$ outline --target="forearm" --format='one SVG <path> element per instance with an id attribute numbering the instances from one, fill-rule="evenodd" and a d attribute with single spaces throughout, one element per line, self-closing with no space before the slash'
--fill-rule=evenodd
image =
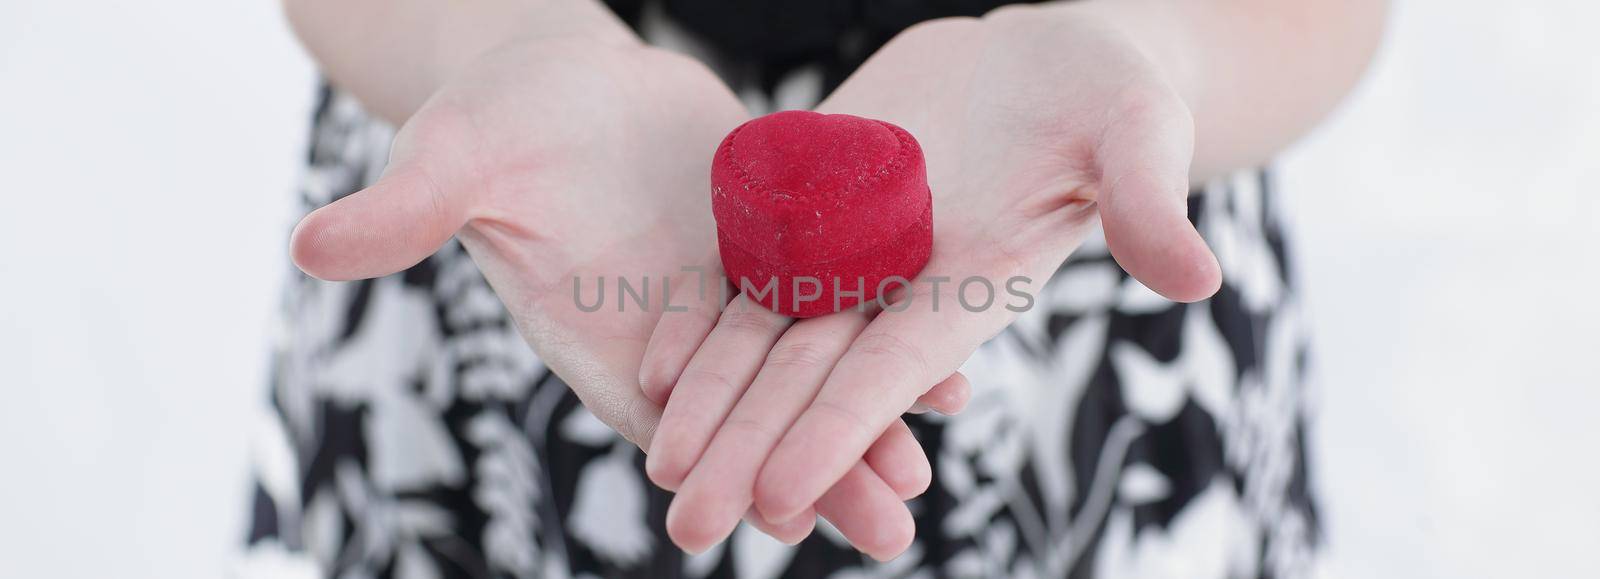
<path id="1" fill-rule="evenodd" d="M 1079 3 L 1065 3 L 1048 9 L 1077 12 L 1099 18 L 1125 32 L 1167 72 L 1175 87 L 1182 93 L 1195 119 L 1196 145 L 1191 177 L 1198 182 L 1232 170 L 1260 165 L 1318 123 L 1355 85 L 1379 45 L 1387 7 L 1387 0 L 1090 0 Z"/>
<path id="2" fill-rule="evenodd" d="M 334 84 L 354 94 L 366 107 L 392 122 L 404 122 L 453 72 L 483 53 L 513 39 L 581 35 L 605 43 L 637 43 L 629 29 L 596 0 L 283 0 L 285 11 L 296 34 Z"/>

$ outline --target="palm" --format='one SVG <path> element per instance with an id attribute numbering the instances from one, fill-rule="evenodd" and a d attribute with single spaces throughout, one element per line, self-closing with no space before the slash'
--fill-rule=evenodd
<path id="1" fill-rule="evenodd" d="M 1017 275 L 1029 278 L 1034 293 L 1097 223 L 1103 223 L 1107 244 L 1119 263 L 1148 287 L 1172 299 L 1191 301 L 1209 296 L 1220 282 L 1216 262 L 1186 218 L 1183 202 L 1193 144 L 1192 118 L 1164 74 L 1122 34 L 1083 17 L 1056 17 L 1036 8 L 1015 8 L 983 18 L 936 21 L 908 30 L 882 49 L 819 107 L 822 112 L 847 113 L 890 121 L 909 130 L 924 147 L 934 201 L 934 250 L 921 278 L 987 279 L 996 301 L 971 289 L 961 307 L 951 302 L 953 290 L 922 282 L 903 309 L 885 311 L 862 331 L 818 390 L 815 400 L 766 459 L 756 488 L 756 504 L 764 516 L 780 519 L 800 509 L 847 470 L 849 462 L 913 400 L 958 367 L 982 344 L 1016 318 L 999 288 Z"/>
<path id="2" fill-rule="evenodd" d="M 741 105 L 711 73 L 689 59 L 644 47 L 612 47 L 583 42 L 549 41 L 508 46 L 479 60 L 436 93 L 407 123 L 396 138 L 390 164 L 379 184 L 308 218 L 295 236 L 296 261 L 311 274 L 335 280 L 383 275 L 419 261 L 452 235 L 458 235 L 514 318 L 524 336 L 557 373 L 567 378 L 592 412 L 634 442 L 647 442 L 656 409 L 639 394 L 636 370 L 660 307 L 616 309 L 615 283 L 619 275 L 635 283 L 675 272 L 680 264 L 699 263 L 712 242 L 706 161 L 721 136 L 746 117 Z M 575 275 L 592 293 L 599 278 L 608 279 L 608 307 L 582 312 L 573 297 Z"/>
<path id="3" fill-rule="evenodd" d="M 1121 39 L 1089 27 L 1074 27 L 1068 22 L 1039 22 L 1037 13 L 1017 19 L 991 18 L 981 26 L 961 21 L 937 22 L 905 33 L 881 51 L 818 108 L 884 119 L 908 128 L 923 143 L 935 206 L 935 254 L 926 275 L 983 276 L 998 280 L 1021 274 L 1041 283 L 1099 221 L 1094 204 L 1100 192 L 1112 184 L 1101 178 L 1129 139 L 1112 140 L 1119 123 L 1152 122 L 1148 117 L 1186 133 L 1187 111 L 1149 63 Z M 1008 318 L 1005 308 L 992 308 L 997 317 Z M 1179 133 L 1170 137 L 1182 143 L 1191 136 Z"/>
<path id="4" fill-rule="evenodd" d="M 465 137 L 476 146 L 443 145 L 485 153 L 470 172 L 483 176 L 480 202 L 459 236 L 515 316 L 524 335 L 558 373 L 586 382 L 577 390 L 589 408 L 636 443 L 642 438 L 637 380 L 637 365 L 661 307 L 617 309 L 615 286 L 620 276 L 638 285 L 647 277 L 659 281 L 682 265 L 700 263 L 712 241 L 706 159 L 721 137 L 745 117 L 743 108 L 711 74 L 690 61 L 648 49 L 630 48 L 619 54 L 541 52 L 531 59 L 512 54 L 489 62 L 440 94 L 435 102 L 443 111 L 466 110 L 436 142 Z M 590 313 L 580 310 L 574 296 L 574 279 L 584 280 L 587 295 L 606 279 L 609 306 Z"/>

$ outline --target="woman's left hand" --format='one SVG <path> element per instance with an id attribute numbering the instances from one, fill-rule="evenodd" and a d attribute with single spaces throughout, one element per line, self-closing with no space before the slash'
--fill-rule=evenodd
<path id="1" fill-rule="evenodd" d="M 663 316 L 643 366 L 646 384 L 676 383 L 648 458 L 651 475 L 683 480 L 668 519 L 674 534 L 703 536 L 729 528 L 743 510 L 732 497 L 750 497 L 765 519 L 781 522 L 803 512 L 855 465 L 877 438 L 928 390 L 948 377 L 981 345 L 1017 318 L 1004 293 L 1008 280 L 1023 276 L 1034 294 L 1099 221 L 1113 256 L 1129 273 L 1160 294 L 1177 301 L 1200 301 L 1215 292 L 1220 283 L 1219 265 L 1185 215 L 1194 122 L 1170 70 L 1163 70 L 1143 47 L 1091 12 L 1035 7 L 1004 8 L 982 19 L 935 20 L 909 29 L 878 52 L 817 109 L 822 112 L 851 114 L 893 122 L 910 131 L 924 147 L 934 201 L 934 255 L 904 301 L 873 317 L 849 311 L 772 327 L 775 348 L 754 353 L 698 340 L 666 340 L 661 336 L 705 336 L 711 322 L 692 316 Z M 752 358 L 761 371 L 720 425 L 675 418 L 695 414 L 692 391 L 719 386 L 677 377 L 691 358 Z M 981 283 L 961 284 L 974 276 L 988 280 L 989 293 Z M 934 290 L 931 278 L 951 280 Z"/>

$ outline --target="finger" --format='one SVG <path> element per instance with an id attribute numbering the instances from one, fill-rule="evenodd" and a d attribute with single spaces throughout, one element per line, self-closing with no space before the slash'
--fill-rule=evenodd
<path id="1" fill-rule="evenodd" d="M 401 271 L 429 257 L 469 220 L 471 198 L 475 194 L 473 160 L 462 152 L 470 148 L 461 144 L 461 135 L 467 134 L 465 116 L 447 105 L 429 105 L 413 115 L 394 138 L 391 158 L 382 176 L 373 185 L 310 213 L 297 225 L 291 236 L 291 256 L 296 265 L 313 277 L 333 281 L 369 278 Z"/>
<path id="2" fill-rule="evenodd" d="M 930 387 L 950 377 L 978 346 L 1001 330 L 1007 322 L 1007 316 L 968 312 L 961 308 L 929 309 L 930 297 L 923 295 L 911 298 L 916 306 L 880 314 L 855 340 L 827 378 L 819 393 L 792 425 L 766 460 L 755 485 L 756 508 L 769 519 L 782 520 L 811 505 L 849 469 L 854 461 Z M 930 262 L 929 272 L 946 272 L 961 269 Z"/>
<path id="3" fill-rule="evenodd" d="M 816 515 L 823 514 L 852 541 L 861 540 L 863 544 L 878 545 L 879 524 L 894 525 L 894 519 L 874 522 L 873 517 L 925 491 L 931 480 L 931 469 L 920 446 L 908 428 L 903 423 L 885 434 L 889 441 L 873 448 L 879 452 L 878 464 L 869 464 L 865 474 L 874 481 L 837 485 L 824 494 L 818 505 L 869 505 L 866 509 L 835 509 L 826 513 L 804 509 L 795 517 L 781 524 L 770 523 L 751 507 L 749 488 L 761 463 L 750 447 L 737 447 L 738 454 L 757 459 L 749 461 L 704 461 L 688 475 L 669 507 L 666 526 L 673 543 L 690 552 L 698 553 L 723 540 L 734 531 L 742 507 L 744 520 L 785 543 L 794 544 L 809 534 Z M 715 488 L 708 481 L 747 480 L 731 489 Z M 887 501 L 873 490 L 878 486 L 889 488 L 891 495 Z M 849 494 L 869 491 L 873 493 L 862 497 Z M 892 469 L 896 474 L 886 475 Z"/>
<path id="4" fill-rule="evenodd" d="M 291 237 L 291 255 L 295 264 L 308 274 L 319 279 L 338 281 L 376 277 L 404 270 L 430 256 L 466 223 L 465 210 L 449 193 L 440 189 L 438 183 L 420 163 L 412 163 L 389 171 L 373 185 L 312 212 L 297 225 Z"/>
<path id="5" fill-rule="evenodd" d="M 753 383 L 716 432 L 706 450 L 679 487 L 669 512 L 668 531 L 677 543 L 695 545 L 715 543 L 732 531 L 740 515 L 749 509 L 757 473 L 790 424 L 808 404 L 828 374 L 833 362 L 843 355 L 851 340 L 867 323 L 866 315 L 853 312 L 840 313 L 806 320 L 792 326 L 766 355 L 765 362 Z M 686 379 L 670 401 L 669 409 L 678 404 L 690 382 Z M 787 521 L 803 512 L 809 503 L 779 518 L 763 517 L 770 521 Z M 858 451 L 850 460 L 859 463 L 863 453 Z"/>
<path id="6" fill-rule="evenodd" d="M 831 522 L 856 549 L 879 561 L 887 561 L 904 552 L 915 537 L 915 523 L 907 507 L 883 481 L 872 474 L 872 470 L 861 462 L 857 462 L 838 483 L 815 504 L 816 512 Z"/>
<path id="7" fill-rule="evenodd" d="M 754 509 L 749 509 L 743 519 L 760 531 L 787 545 L 797 545 L 807 537 L 814 529 L 817 515 L 814 510 L 809 510 L 791 520 L 780 523 L 773 523 L 761 518 Z M 697 554 L 716 542 L 712 541 L 699 551 L 691 551 Z"/>
<path id="8" fill-rule="evenodd" d="M 647 397 L 658 404 L 665 405 L 675 384 L 695 353 L 715 326 L 724 302 L 725 295 L 719 261 L 713 258 L 698 271 L 685 271 L 671 277 L 666 283 L 670 294 L 660 319 L 653 331 L 646 349 L 640 372 L 640 385 Z"/>
<path id="9" fill-rule="evenodd" d="M 869 449 L 864 459 L 874 473 L 885 482 L 901 501 L 909 500 L 923 494 L 931 483 L 932 475 L 931 465 L 925 451 L 908 426 L 902 421 L 896 421 Z M 932 409 L 947 415 L 959 413 L 964 407 L 970 395 L 970 386 L 965 376 L 958 371 L 919 399 L 919 404 L 927 403 Z M 828 518 L 851 528 L 864 528 L 866 522 L 854 520 L 853 512 L 832 513 Z M 814 518 L 810 512 L 805 512 L 794 520 L 806 522 L 804 534 L 810 532 Z M 744 518 L 761 528 L 758 511 L 748 509 Z M 795 544 L 806 535 L 802 534 L 794 541 L 786 541 L 774 531 L 765 532 L 789 544 Z M 827 493 L 845 492 L 846 488 L 836 486 Z M 799 525 L 791 521 L 789 528 L 796 529 Z M 826 493 L 821 502 L 830 502 Z M 847 498 L 834 500 L 854 500 Z"/>
<path id="10" fill-rule="evenodd" d="M 664 411 L 646 461 L 646 470 L 652 481 L 668 490 L 676 489 L 699 460 L 703 452 L 756 375 L 766 355 L 793 320 L 766 309 L 743 295 L 734 299 L 688 364 L 679 380 Z M 798 514 L 798 509 L 782 519 L 787 520 Z"/>
<path id="11" fill-rule="evenodd" d="M 931 411 L 948 416 L 960 413 L 970 400 L 971 392 L 970 381 L 960 372 L 956 372 L 949 377 L 921 396 L 908 412 L 915 414 L 919 414 Z"/>
<path id="12" fill-rule="evenodd" d="M 852 469 L 836 487 L 826 492 L 814 509 L 808 508 L 791 520 L 780 523 L 769 522 L 753 509 L 747 511 L 742 519 L 759 530 L 788 545 L 795 545 L 804 540 L 814 529 L 816 516 L 824 516 L 857 549 L 879 560 L 889 560 L 905 550 L 915 532 L 914 522 L 902 501 L 865 463 L 858 463 L 858 468 Z M 734 530 L 735 524 L 721 525 L 715 528 L 696 523 L 684 507 L 686 503 L 680 494 L 669 507 L 666 524 L 669 536 L 676 546 L 692 554 L 702 553 L 728 537 Z"/>
<path id="13" fill-rule="evenodd" d="M 1187 217 L 1188 176 L 1193 153 L 1193 120 L 1179 98 L 1158 91 L 1135 100 L 1113 119 L 1096 153 L 1102 187 L 1096 200 L 1110 251 L 1116 260 L 1128 273 L 1159 294 L 1175 301 L 1192 302 L 1207 298 L 1220 288 L 1221 276 L 1219 264 Z"/>
<path id="14" fill-rule="evenodd" d="M 691 554 L 698 554 L 727 539 L 734 530 L 739 519 L 735 518 L 733 523 L 716 533 L 707 533 L 700 525 L 686 525 L 678 501 L 674 500 L 669 506 L 666 523 L 669 538 L 681 549 Z M 817 512 L 813 509 L 806 509 L 791 520 L 776 523 L 763 519 L 755 509 L 748 509 L 741 519 L 756 529 L 787 545 L 797 545 L 814 531 Z"/>
<path id="15" fill-rule="evenodd" d="M 901 501 L 909 500 L 923 494 L 931 483 L 932 469 L 925 451 L 904 421 L 896 420 L 890 426 L 868 450 L 863 459 L 887 485 Z"/>

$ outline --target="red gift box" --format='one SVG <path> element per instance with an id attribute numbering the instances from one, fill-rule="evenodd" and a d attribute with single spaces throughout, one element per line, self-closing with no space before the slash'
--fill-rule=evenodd
<path id="1" fill-rule="evenodd" d="M 848 115 L 827 115 L 806 111 L 785 111 L 754 119 L 731 131 L 715 152 L 712 171 L 712 203 L 723 267 L 732 282 L 764 306 L 791 317 L 806 318 L 848 309 L 909 282 L 929 260 L 932 242 L 932 204 L 921 147 L 908 132 L 890 123 Z"/>

